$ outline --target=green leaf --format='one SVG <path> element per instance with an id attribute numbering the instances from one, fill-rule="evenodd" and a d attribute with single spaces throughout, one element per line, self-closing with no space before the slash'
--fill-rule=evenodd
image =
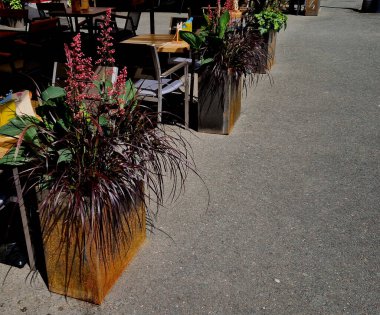
<path id="1" fill-rule="evenodd" d="M 108 119 L 106 117 L 102 116 L 100 116 L 99 119 L 99 125 L 102 127 L 104 127 L 108 125 Z"/>
<path id="2" fill-rule="evenodd" d="M 20 134 L 24 128 L 28 125 L 27 121 L 23 119 L 19 116 L 17 116 L 8 122 L 7 124 L 0 127 L 0 134 L 2 135 L 14 137 Z"/>
<path id="3" fill-rule="evenodd" d="M 199 32 L 197 32 L 197 34 L 202 43 L 205 43 L 206 42 L 206 38 L 210 35 L 210 33 L 206 28 L 202 27 L 201 28 Z"/>
<path id="4" fill-rule="evenodd" d="M 0 165 L 15 166 L 20 166 L 25 164 L 32 160 L 30 159 L 32 158 L 27 158 L 23 155 L 24 153 L 24 147 L 20 146 L 18 150 L 18 152 L 16 156 L 15 157 L 16 151 L 16 147 L 11 148 L 11 150 L 5 155 L 0 160 Z"/>
<path id="5" fill-rule="evenodd" d="M 197 50 L 201 49 L 203 42 L 201 38 L 197 35 L 191 32 L 187 32 L 181 31 L 179 33 L 181 39 L 185 41 L 190 45 L 191 49 Z"/>
<path id="6" fill-rule="evenodd" d="M 56 123 L 58 125 L 65 131 L 68 131 L 68 127 L 65 120 L 60 118 L 60 119 L 57 120 Z"/>
<path id="7" fill-rule="evenodd" d="M 219 20 L 219 32 L 218 37 L 222 39 L 224 37 L 228 24 L 230 20 L 230 15 L 228 10 L 221 15 L 221 16 Z"/>
<path id="8" fill-rule="evenodd" d="M 58 164 L 62 162 L 70 162 L 72 159 L 72 154 L 70 150 L 66 148 L 59 150 L 58 153 L 59 157 L 57 163 Z"/>
<path id="9" fill-rule="evenodd" d="M 207 14 L 203 13 L 203 16 L 206 21 L 207 25 L 210 25 L 211 23 L 209 16 Z"/>
<path id="10" fill-rule="evenodd" d="M 207 58 L 205 59 L 201 59 L 201 65 L 204 65 L 212 62 L 215 60 L 212 58 Z"/>
<path id="11" fill-rule="evenodd" d="M 136 98 L 135 97 L 137 92 L 137 90 L 131 79 L 128 79 L 126 82 L 126 87 L 125 96 L 127 101 L 131 101 Z"/>
<path id="12" fill-rule="evenodd" d="M 48 100 L 57 98 L 62 97 L 63 97 L 67 94 L 66 93 L 64 89 L 60 87 L 51 86 L 42 92 L 42 98 L 44 101 L 48 101 Z"/>
<path id="13" fill-rule="evenodd" d="M 37 146 L 40 146 L 40 143 L 38 137 L 37 131 L 35 126 L 30 126 L 25 133 L 24 138 L 25 141 L 31 143 L 32 143 Z"/>
<path id="14" fill-rule="evenodd" d="M 104 85 L 106 90 L 107 90 L 113 87 L 112 81 L 107 79 L 105 80 L 104 81 Z"/>

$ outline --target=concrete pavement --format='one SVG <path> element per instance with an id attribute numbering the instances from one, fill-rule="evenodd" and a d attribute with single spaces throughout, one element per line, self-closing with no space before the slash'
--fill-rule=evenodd
<path id="1" fill-rule="evenodd" d="M 230 137 L 197 133 L 186 135 L 193 147 L 196 162 L 203 182 L 193 174 L 189 178 L 185 194 L 175 203 L 160 211 L 157 226 L 169 234 L 173 240 L 159 232 L 148 236 L 148 240 L 100 307 L 49 293 L 42 281 L 38 279 L 30 284 L 27 268 L 11 270 L 5 279 L 8 266 L 0 265 L 0 280 L 5 281 L 0 288 L 0 314 L 294 314 L 380 314 L 379 266 L 380 154 L 380 14 L 362 14 L 356 11 L 361 7 L 361 0 L 332 1 L 322 0 L 320 14 L 316 17 L 290 16 L 288 29 L 278 35 L 277 62 L 272 71 L 273 85 L 266 77 L 249 91 L 243 105 L 241 117 Z M 165 31 L 169 24 L 165 14 L 159 15 L 157 31 Z M 144 33 L 144 16 L 139 32 Z"/>

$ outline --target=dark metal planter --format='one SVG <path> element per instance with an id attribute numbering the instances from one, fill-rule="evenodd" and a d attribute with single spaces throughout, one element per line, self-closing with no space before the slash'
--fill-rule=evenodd
<path id="1" fill-rule="evenodd" d="M 361 12 L 366 13 L 380 13 L 380 0 L 363 0 Z"/>
<path id="2" fill-rule="evenodd" d="M 208 133 L 222 134 L 226 135 L 230 134 L 234 126 L 240 115 L 241 105 L 242 83 L 242 78 L 237 79 L 231 75 L 226 73 L 222 82 L 211 76 L 203 74 L 199 80 L 198 116 L 198 131 Z"/>
<path id="3" fill-rule="evenodd" d="M 263 65 L 257 69 L 257 73 L 265 74 L 269 70 L 271 69 L 275 62 L 276 42 L 277 34 L 278 33 L 272 30 L 263 35 L 259 35 L 259 33 L 257 30 L 257 34 L 262 37 L 263 41 L 263 49 L 265 50 L 266 58 L 265 65 Z"/>

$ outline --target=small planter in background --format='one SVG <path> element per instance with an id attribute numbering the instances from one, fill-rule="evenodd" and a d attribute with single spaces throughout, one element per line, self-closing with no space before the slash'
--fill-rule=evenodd
<path id="1" fill-rule="evenodd" d="M 317 16 L 319 12 L 320 6 L 320 0 L 305 0 L 305 16 Z"/>
<path id="2" fill-rule="evenodd" d="M 277 32 L 271 30 L 266 33 L 262 35 L 257 31 L 256 30 L 257 35 L 261 37 L 262 39 L 262 47 L 265 54 L 266 58 L 261 66 L 257 68 L 256 73 L 264 74 L 268 72 L 272 67 L 275 63 L 276 43 L 277 36 Z"/>
<path id="3" fill-rule="evenodd" d="M 221 134 L 230 134 L 240 115 L 243 83 L 245 87 L 253 84 L 258 71 L 266 68 L 267 61 L 265 49 L 260 36 L 248 27 L 241 28 L 231 21 L 230 10 L 223 11 L 219 4 L 214 11 L 210 10 L 209 15 L 206 19 L 205 27 L 200 34 L 180 31 L 181 38 L 189 44 L 194 54 L 200 56 L 200 67 L 199 72 L 204 71 L 200 74 L 198 100 L 198 131 L 203 132 Z M 286 16 L 275 12 L 268 12 L 271 16 L 270 23 L 279 26 L 286 22 Z M 266 28 L 267 17 L 262 17 L 263 30 L 257 30 L 262 34 L 266 33 L 270 25 Z"/>
<path id="4" fill-rule="evenodd" d="M 280 7 L 267 7 L 257 14 L 253 8 L 247 11 L 247 28 L 253 31 L 262 38 L 263 43 L 262 46 L 264 49 L 266 57 L 266 61 L 257 70 L 257 72 L 262 73 L 266 73 L 272 67 L 275 62 L 276 40 L 277 34 L 281 29 L 286 28 L 287 22 L 287 16 L 281 11 Z"/>
<path id="5" fill-rule="evenodd" d="M 267 62 L 266 69 L 269 70 L 271 69 L 275 62 L 276 42 L 277 34 L 278 33 L 272 30 L 263 36 L 266 46 L 265 48 L 267 51 Z M 265 73 L 265 71 L 261 72 L 264 73 Z"/>

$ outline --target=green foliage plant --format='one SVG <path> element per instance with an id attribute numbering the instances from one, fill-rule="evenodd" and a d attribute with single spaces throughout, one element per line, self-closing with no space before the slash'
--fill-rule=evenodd
<path id="1" fill-rule="evenodd" d="M 98 60 L 94 62 L 82 52 L 80 34 L 76 35 L 70 47 L 66 45 L 67 68 L 68 76 L 66 88 L 50 87 L 41 94 L 41 104 L 37 109 L 38 118 L 30 116 L 18 116 L 0 129 L 0 134 L 17 138 L 17 145 L 0 160 L 0 165 L 24 166 L 28 190 L 33 188 L 44 193 L 39 205 L 39 212 L 43 233 L 47 240 L 59 222 L 63 222 L 61 241 L 84 255 L 83 244 L 91 242 L 100 253 L 106 248 L 119 255 L 120 244 L 130 237 L 129 230 L 123 224 L 135 207 L 136 200 L 145 204 L 147 211 L 147 224 L 153 224 L 152 205 L 158 206 L 164 204 L 164 181 L 171 187 L 169 197 L 174 198 L 182 191 L 184 182 L 189 170 L 193 170 L 194 166 L 187 142 L 178 130 L 157 124 L 157 113 L 141 105 L 137 100 L 137 92 L 127 79 L 127 69 L 122 69 L 116 79 L 112 80 L 112 71 L 107 71 L 114 61 L 110 25 L 111 14 L 109 10 L 99 35 Z M 86 233 L 77 234 L 81 230 L 89 232 L 90 237 Z M 68 251 L 68 247 L 62 246 L 62 252 Z M 94 71 L 99 68 L 103 71 Z"/>
<path id="2" fill-rule="evenodd" d="M 189 44 L 192 50 L 199 58 L 201 66 L 208 72 L 218 79 L 223 80 L 227 72 L 231 74 L 236 78 L 242 77 L 251 81 L 255 77 L 256 69 L 266 65 L 266 53 L 262 47 L 260 38 L 252 32 L 246 32 L 235 22 L 231 21 L 230 15 L 229 11 L 218 2 L 218 6 L 213 10 L 209 7 L 208 12 L 204 14 L 205 23 L 197 33 L 189 32 L 180 32 L 180 37 Z"/>
<path id="3" fill-rule="evenodd" d="M 23 2 L 20 0 L 3 0 L 3 3 L 8 6 L 9 6 L 10 9 L 23 9 Z"/>
<path id="4" fill-rule="evenodd" d="M 261 13 L 254 14 L 254 19 L 257 26 L 257 28 L 261 35 L 263 35 L 267 33 L 272 30 L 272 31 L 279 32 L 282 28 L 286 28 L 287 24 L 287 16 L 280 11 L 281 10 L 276 10 L 272 8 L 267 8 L 260 12 Z"/>

